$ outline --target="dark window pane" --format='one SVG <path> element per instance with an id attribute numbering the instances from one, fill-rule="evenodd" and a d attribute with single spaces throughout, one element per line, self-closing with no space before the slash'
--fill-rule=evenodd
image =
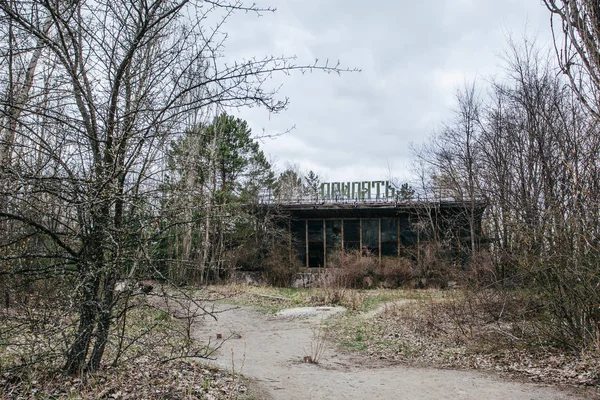
<path id="1" fill-rule="evenodd" d="M 360 242 L 358 241 L 354 242 L 344 242 L 344 250 L 347 252 L 355 250 L 360 250 Z"/>
<path id="2" fill-rule="evenodd" d="M 320 242 L 309 242 L 309 267 L 313 268 L 314 267 L 324 267 L 324 254 L 323 241 Z"/>
<path id="3" fill-rule="evenodd" d="M 294 252 L 295 256 L 299 259 L 303 267 L 307 266 L 306 265 L 306 250 L 305 246 L 301 246 L 303 247 L 294 247 Z"/>
<path id="4" fill-rule="evenodd" d="M 368 220 L 366 219 L 362 221 L 362 243 L 363 247 L 379 247 L 379 220 L 372 219 Z"/>
<path id="5" fill-rule="evenodd" d="M 308 229 L 308 239 L 310 242 L 317 241 L 323 242 L 324 238 L 323 233 L 323 220 L 309 220 L 307 221 Z"/>
<path id="6" fill-rule="evenodd" d="M 401 244 L 404 246 L 413 246 L 417 245 L 418 239 L 417 234 L 412 228 L 410 222 L 406 219 L 400 220 L 401 238 Z"/>
<path id="7" fill-rule="evenodd" d="M 308 236 L 308 252 L 309 250 L 308 259 L 309 267 L 320 267 L 324 266 L 324 249 L 323 245 L 324 237 L 323 220 L 307 220 Z"/>
<path id="8" fill-rule="evenodd" d="M 305 231 L 305 227 L 306 221 L 304 220 L 292 220 L 290 226 L 291 232 L 295 234 L 304 236 Z"/>
<path id="9" fill-rule="evenodd" d="M 306 225 L 306 221 L 302 220 L 293 220 L 290 227 L 292 239 L 294 245 L 303 246 L 305 245 L 306 237 L 306 230 L 305 232 Z"/>
<path id="10" fill-rule="evenodd" d="M 398 229 L 397 220 L 393 219 L 381 219 L 381 242 L 397 242 L 398 238 Z"/>
<path id="11" fill-rule="evenodd" d="M 384 256 L 397 256 L 398 254 L 398 247 L 397 242 L 382 242 L 381 250 L 381 254 Z"/>
<path id="12" fill-rule="evenodd" d="M 326 239 L 328 247 L 341 247 L 342 235 L 342 220 L 326 220 Z"/>
<path id="13" fill-rule="evenodd" d="M 360 242 L 360 224 L 359 220 L 344 220 L 344 242 Z"/>

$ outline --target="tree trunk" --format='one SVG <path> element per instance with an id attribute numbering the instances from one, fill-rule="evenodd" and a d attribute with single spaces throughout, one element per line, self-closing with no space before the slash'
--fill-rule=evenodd
<path id="1" fill-rule="evenodd" d="M 105 278 L 103 292 L 103 297 L 95 335 L 96 339 L 90 360 L 88 364 L 88 369 L 91 371 L 98 370 L 101 362 L 108 339 L 114 299 L 114 291 L 117 278 L 117 274 L 112 270 Z"/>
<path id="2" fill-rule="evenodd" d="M 85 270 L 81 272 L 84 276 L 87 273 L 82 289 L 82 301 L 79 311 L 79 324 L 75 340 L 70 347 L 68 352 L 64 369 L 70 375 L 82 374 L 91 342 L 95 322 L 98 310 L 97 299 L 97 295 L 100 281 L 93 271 L 87 271 Z"/>

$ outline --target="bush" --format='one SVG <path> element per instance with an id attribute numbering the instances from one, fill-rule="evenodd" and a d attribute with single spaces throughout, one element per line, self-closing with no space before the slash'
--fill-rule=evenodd
<path id="1" fill-rule="evenodd" d="M 377 270 L 377 275 L 382 286 L 386 288 L 393 288 L 400 287 L 411 281 L 415 277 L 414 268 L 414 262 L 404 258 L 396 259 L 398 258 L 383 257 L 379 267 Z"/>
<path id="2" fill-rule="evenodd" d="M 333 267 L 327 270 L 323 279 L 328 285 L 346 288 L 354 288 L 361 289 L 382 286 L 389 288 L 399 287 L 410 281 L 414 276 L 414 263 L 407 259 L 402 258 L 384 257 L 379 261 L 378 257 L 371 254 L 362 254 L 358 251 L 353 251 L 349 252 L 342 252 L 334 259 L 330 263 Z"/>
<path id="3" fill-rule="evenodd" d="M 276 245 L 270 250 L 268 255 L 263 259 L 260 265 L 260 270 L 267 283 L 274 286 L 282 286 L 286 287 L 290 286 L 293 278 L 299 271 L 301 267 L 301 263 L 293 255 L 290 260 L 290 252 L 288 247 L 283 245 Z"/>
<path id="4" fill-rule="evenodd" d="M 599 269 L 600 261 L 596 255 L 585 257 L 574 257 L 570 260 L 550 258 L 541 263 L 544 268 L 535 274 L 535 287 L 539 294 L 545 310 L 544 319 L 539 325 L 539 329 L 549 338 L 560 346 L 576 352 L 588 351 L 600 356 L 600 278 Z"/>
<path id="5" fill-rule="evenodd" d="M 499 281 L 497 271 L 491 255 L 488 251 L 478 251 L 472 253 L 466 270 L 460 276 L 461 280 L 471 287 L 477 288 L 494 285 Z"/>
<path id="6" fill-rule="evenodd" d="M 353 251 L 349 252 L 342 252 L 339 254 L 338 263 L 332 263 L 337 268 L 333 271 L 330 271 L 338 286 L 350 288 L 368 288 L 374 285 L 374 277 L 377 266 L 377 259 L 371 255 L 361 255 L 359 251 Z"/>
<path id="7" fill-rule="evenodd" d="M 419 278 L 419 287 L 423 287 L 432 285 L 445 289 L 450 281 L 456 280 L 457 269 L 455 265 L 453 266 L 451 261 L 452 257 L 448 255 L 441 244 L 437 243 L 427 243 L 421 247 L 420 252 L 421 253 L 420 262 L 417 267 L 415 278 Z"/>
<path id="8" fill-rule="evenodd" d="M 289 244 L 285 242 L 271 241 L 268 245 L 265 243 L 246 243 L 228 251 L 226 255 L 227 263 L 229 266 L 230 278 L 235 276 L 235 271 L 239 271 L 252 272 L 260 275 L 261 281 L 274 286 L 290 286 L 294 277 L 300 270 L 302 266 L 299 260 L 293 256 L 290 259 L 290 251 Z"/>

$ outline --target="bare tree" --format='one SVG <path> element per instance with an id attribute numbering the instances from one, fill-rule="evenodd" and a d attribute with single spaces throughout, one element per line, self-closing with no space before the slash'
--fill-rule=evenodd
<path id="1" fill-rule="evenodd" d="M 438 135 L 420 156 L 429 164 L 436 183 L 443 182 L 455 199 L 472 199 L 471 193 L 484 196 L 487 206 L 485 222 L 498 272 L 503 281 L 535 289 L 545 309 L 537 316 L 542 323 L 537 327 L 553 342 L 572 349 L 581 350 L 593 345 L 598 335 L 600 315 L 595 305 L 600 301 L 600 285 L 597 272 L 600 223 L 590 215 L 597 215 L 599 203 L 597 153 L 600 143 L 597 133 L 598 120 L 590 116 L 587 104 L 582 103 L 579 95 L 574 95 L 567 80 L 557 74 L 550 57 L 529 41 L 522 45 L 509 42 L 509 50 L 504 58 L 506 75 L 491 84 L 490 96 L 477 106 L 477 112 L 473 113 L 468 101 L 458 98 L 459 119 Z M 474 132 L 469 129 L 471 119 L 476 122 Z"/>
<path id="2" fill-rule="evenodd" d="M 596 119 L 600 119 L 600 4 L 595 0 L 544 0 L 545 5 L 551 13 L 559 18 L 560 28 L 556 29 L 553 23 L 554 19 L 551 19 L 555 42 L 555 48 L 562 72 L 569 78 L 571 85 L 589 111 L 594 115 Z"/>
<path id="3" fill-rule="evenodd" d="M 30 60 L 44 66 L 43 73 L 37 73 L 38 68 L 28 68 L 19 100 L 3 97 L 3 147 L 3 158 L 12 158 L 14 167 L 3 172 L 2 182 L 14 182 L 12 190 L 3 190 L 0 218 L 14 226 L 13 235 L 3 238 L 4 260 L 22 259 L 20 272 L 45 276 L 66 288 L 71 297 L 62 305 L 77 307 L 77 328 L 67 336 L 68 347 L 65 353 L 64 368 L 70 374 L 99 368 L 109 337 L 109 333 L 119 299 L 114 285 L 121 274 L 128 273 L 138 255 L 142 231 L 157 207 L 154 198 L 160 161 L 168 138 L 184 132 L 192 115 L 217 105 L 223 107 L 262 106 L 273 112 L 284 110 L 288 102 L 277 97 L 277 92 L 264 89 L 264 83 L 276 73 L 312 69 L 340 72 L 339 66 L 295 64 L 294 58 L 268 56 L 233 62 L 223 60 L 223 24 L 235 11 L 257 13 L 273 11 L 240 2 L 190 0 L 142 2 L 126 0 L 63 2 L 0 0 L 0 18 L 9 23 L 13 33 L 36 45 Z M 1 273 L 9 274 L 6 262 Z"/>
<path id="4" fill-rule="evenodd" d="M 417 156 L 419 158 L 431 167 L 432 181 L 434 185 L 433 192 L 439 199 L 448 198 L 465 202 L 465 214 L 469 228 L 469 248 L 473 251 L 478 250 L 477 235 L 478 208 L 477 203 L 481 198 L 477 169 L 479 165 L 479 146 L 480 124 L 479 117 L 481 101 L 478 96 L 475 82 L 456 93 L 456 99 L 458 104 L 453 121 L 445 126 L 440 134 L 432 138 L 430 142 L 422 148 L 416 150 Z M 460 236 L 455 239 L 460 240 Z"/>

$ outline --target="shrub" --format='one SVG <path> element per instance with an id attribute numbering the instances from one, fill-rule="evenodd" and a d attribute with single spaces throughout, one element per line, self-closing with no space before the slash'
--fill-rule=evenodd
<path id="1" fill-rule="evenodd" d="M 377 256 L 370 254 L 362 254 L 358 251 L 352 251 L 350 252 L 342 252 L 334 259 L 329 262 L 332 268 L 328 268 L 321 279 L 321 285 L 325 285 L 346 288 L 354 288 L 361 289 L 383 286 L 389 288 L 399 287 L 405 284 L 414 277 L 414 262 L 404 258 L 399 259 L 392 257 L 383 257 L 380 262 Z"/>
<path id="2" fill-rule="evenodd" d="M 375 273 L 377 268 L 377 258 L 371 255 L 363 255 L 358 251 L 352 251 L 348 252 L 341 252 L 328 264 L 333 267 L 327 270 L 326 274 L 327 284 L 347 288 L 363 288 L 373 286 Z"/>
<path id="3" fill-rule="evenodd" d="M 377 272 L 378 279 L 382 287 L 393 288 L 400 287 L 411 281 L 415 277 L 414 266 L 414 262 L 405 258 L 400 258 L 400 259 L 389 257 L 383 257 Z"/>
<path id="4" fill-rule="evenodd" d="M 470 286 L 476 288 L 493 285 L 498 282 L 498 277 L 496 268 L 493 262 L 491 254 L 487 251 L 478 251 L 472 253 L 466 269 L 461 275 L 461 281 L 463 281 Z"/>
<path id="5" fill-rule="evenodd" d="M 437 286 L 441 288 L 447 288 L 448 282 L 456 279 L 457 268 L 452 265 L 451 258 L 440 243 L 428 243 L 420 247 L 420 263 L 417 265 L 415 277 L 419 279 L 419 287 L 429 286 L 430 285 Z"/>
<path id="6" fill-rule="evenodd" d="M 289 249 L 287 246 L 279 245 L 275 245 L 269 252 L 260 264 L 260 270 L 267 283 L 274 286 L 290 286 L 292 280 L 299 270 L 300 270 L 301 264 L 294 256 L 290 258 Z"/>

